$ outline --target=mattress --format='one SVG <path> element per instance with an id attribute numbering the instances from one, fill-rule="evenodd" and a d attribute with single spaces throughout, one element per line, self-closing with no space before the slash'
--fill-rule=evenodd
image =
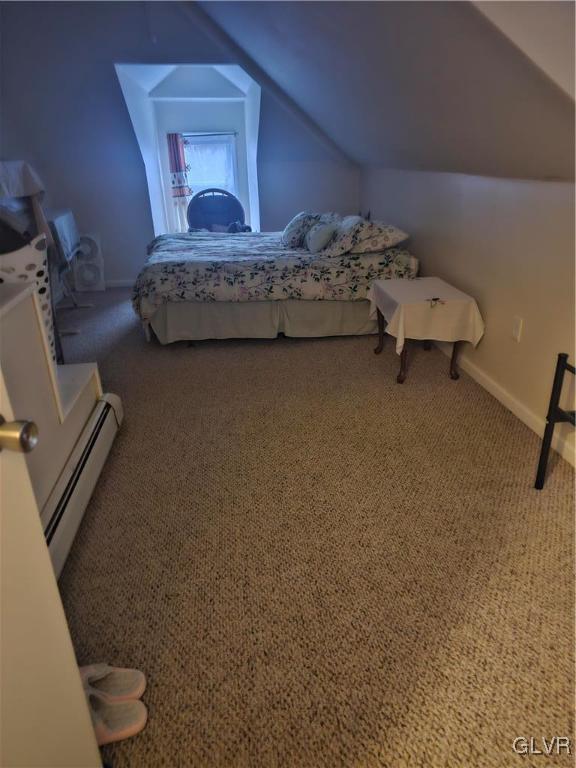
<path id="1" fill-rule="evenodd" d="M 289 249 L 281 243 L 281 233 L 240 233 L 236 234 L 203 232 L 160 236 L 150 244 L 148 260 L 138 276 L 133 292 L 133 306 L 140 318 L 147 323 L 165 303 L 270 302 L 293 300 L 318 301 L 365 301 L 371 283 L 376 279 L 416 277 L 418 270 L 418 260 L 404 249 L 392 248 L 377 253 L 347 254 L 336 257 L 328 257 L 301 249 Z"/>

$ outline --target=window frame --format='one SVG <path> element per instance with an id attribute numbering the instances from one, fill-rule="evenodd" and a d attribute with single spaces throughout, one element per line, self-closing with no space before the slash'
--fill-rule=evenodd
<path id="1" fill-rule="evenodd" d="M 239 190 L 239 176 L 238 161 L 237 138 L 237 132 L 233 131 L 220 131 L 200 132 L 180 131 L 185 147 L 187 142 L 191 144 L 222 144 L 230 146 L 232 150 L 232 159 L 233 189 L 226 190 L 238 198 Z M 199 191 L 195 189 L 194 194 Z"/>

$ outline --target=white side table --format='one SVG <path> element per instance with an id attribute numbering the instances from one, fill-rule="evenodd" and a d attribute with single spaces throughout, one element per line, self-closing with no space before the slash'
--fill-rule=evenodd
<path id="1" fill-rule="evenodd" d="M 368 296 L 371 304 L 370 315 L 378 318 L 379 342 L 374 352 L 378 354 L 383 350 L 385 332 L 396 337 L 396 352 L 401 356 L 400 369 L 397 378 L 398 383 L 403 383 L 406 377 L 407 347 L 405 342 L 409 339 L 423 340 L 429 350 L 431 340 L 453 342 L 453 350 L 450 365 L 450 378 L 459 379 L 456 362 L 458 342 L 467 341 L 476 346 L 484 334 L 484 324 L 476 302 L 473 298 L 436 277 L 422 277 L 424 278 L 379 280 L 372 284 Z"/>

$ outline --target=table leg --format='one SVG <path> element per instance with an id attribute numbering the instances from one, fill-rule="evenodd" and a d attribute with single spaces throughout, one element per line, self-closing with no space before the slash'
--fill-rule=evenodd
<path id="1" fill-rule="evenodd" d="M 400 358 L 400 368 L 399 372 L 397 376 L 397 383 L 401 384 L 404 383 L 406 377 L 407 349 L 407 341 L 405 339 Z"/>
<path id="2" fill-rule="evenodd" d="M 450 378 L 454 380 L 459 380 L 459 375 L 457 367 L 457 358 L 459 342 L 455 341 L 453 345 L 452 353 L 450 363 Z"/>
<path id="3" fill-rule="evenodd" d="M 380 310 L 381 309 L 377 309 L 378 333 L 378 344 L 374 351 L 375 354 L 379 354 L 383 351 L 384 343 L 384 330 L 385 326 L 384 317 Z"/>

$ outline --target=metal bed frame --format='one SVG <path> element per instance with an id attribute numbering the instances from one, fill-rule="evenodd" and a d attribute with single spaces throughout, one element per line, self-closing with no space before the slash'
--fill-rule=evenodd
<path id="1" fill-rule="evenodd" d="M 569 411 L 559 408 L 559 403 L 564 377 L 566 370 L 576 376 L 576 370 L 574 366 L 568 363 L 568 354 L 559 352 L 553 383 L 547 418 L 547 422 L 543 438 L 535 484 L 536 489 L 541 490 L 544 485 L 550 449 L 555 426 L 558 423 L 568 422 L 576 426 L 575 410 Z"/>

